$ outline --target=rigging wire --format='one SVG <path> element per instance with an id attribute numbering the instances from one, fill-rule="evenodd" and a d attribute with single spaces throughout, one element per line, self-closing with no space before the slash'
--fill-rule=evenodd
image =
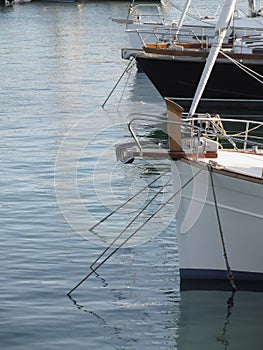
<path id="1" fill-rule="evenodd" d="M 263 79 L 263 76 L 255 71 L 254 71 L 243 64 L 232 58 L 224 52 L 225 51 L 220 50 L 220 53 L 228 59 L 233 63 L 236 65 L 242 70 L 253 78 L 262 84 L 263 84 L 263 80 L 260 80 L 260 78 Z M 258 76 L 259 78 L 256 77 Z"/>

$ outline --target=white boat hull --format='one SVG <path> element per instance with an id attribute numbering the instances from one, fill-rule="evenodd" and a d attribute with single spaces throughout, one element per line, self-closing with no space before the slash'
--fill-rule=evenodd
<path id="1" fill-rule="evenodd" d="M 219 214 L 219 220 L 216 213 L 216 208 L 211 183 L 210 173 L 206 167 L 182 190 L 180 197 L 176 197 L 177 236 L 178 242 L 180 275 L 182 280 L 211 280 L 218 281 L 227 279 L 227 271 L 219 225 L 221 224 L 228 261 L 235 280 L 245 281 L 254 280 L 263 282 L 263 214 L 262 207 L 263 199 L 262 182 L 245 180 L 245 177 L 234 177 L 216 172 L 212 173 L 214 186 Z M 172 162 L 174 186 L 175 191 L 188 181 L 201 168 L 182 160 Z"/>

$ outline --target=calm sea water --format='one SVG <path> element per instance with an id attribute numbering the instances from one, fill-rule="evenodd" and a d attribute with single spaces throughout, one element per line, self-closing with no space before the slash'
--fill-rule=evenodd
<path id="1" fill-rule="evenodd" d="M 113 22 L 110 18 L 126 18 L 129 2 L 99 1 L 80 4 L 54 4 L 37 2 L 0 9 L 0 71 L 1 81 L 0 110 L 0 157 L 1 163 L 0 242 L 1 290 L 0 350 L 105 349 L 262 349 L 262 293 L 236 293 L 233 308 L 227 305 L 230 292 L 180 292 L 177 266 L 176 224 L 169 206 L 146 225 L 120 250 L 68 297 L 67 293 L 91 271 L 89 267 L 117 235 L 130 223 L 128 234 L 135 232 L 163 202 L 169 192 L 169 162 L 136 161 L 133 165 L 121 165 L 116 162 L 114 145 L 122 141 L 130 141 L 126 125 L 129 113 L 141 111 L 163 112 L 163 102 L 143 74 L 133 71 L 123 79 L 103 109 L 101 106 L 127 65 L 120 57 L 120 49 L 129 45 L 124 26 Z M 90 228 L 140 190 L 141 194 L 91 232 Z M 158 197 L 138 216 L 140 209 L 159 191 Z M 173 9 L 168 4 L 164 9 L 167 16 L 171 16 Z M 138 220 L 132 223 L 137 214 Z"/>

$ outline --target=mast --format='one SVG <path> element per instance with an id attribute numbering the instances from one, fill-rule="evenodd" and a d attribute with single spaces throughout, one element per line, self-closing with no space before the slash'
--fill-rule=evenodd
<path id="1" fill-rule="evenodd" d="M 255 17 L 256 15 L 256 0 L 248 0 L 248 8 L 249 12 L 248 16 L 251 17 Z"/>
<path id="2" fill-rule="evenodd" d="M 189 116 L 192 116 L 195 112 L 200 100 L 214 65 L 217 57 L 222 45 L 226 32 L 229 27 L 235 8 L 236 0 L 226 0 L 220 15 L 215 29 L 215 33 L 214 37 L 208 57 L 200 80 L 192 102 L 189 112 Z"/>
<path id="3" fill-rule="evenodd" d="M 191 0 L 187 0 L 185 3 L 185 5 L 180 18 L 179 21 L 176 33 L 176 39 L 178 34 L 183 24 L 183 22 L 187 13 L 188 10 L 191 3 Z"/>

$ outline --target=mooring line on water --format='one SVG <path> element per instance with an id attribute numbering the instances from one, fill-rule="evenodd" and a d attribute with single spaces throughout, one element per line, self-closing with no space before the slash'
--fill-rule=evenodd
<path id="1" fill-rule="evenodd" d="M 112 247 L 115 242 L 121 238 L 121 237 L 127 230 L 138 218 L 144 211 L 154 200 L 162 191 L 165 185 L 166 186 L 167 186 L 171 180 L 171 176 L 170 178 L 160 190 L 156 192 L 152 198 L 146 203 L 136 215 L 125 227 L 119 234 L 110 244 L 99 256 L 90 266 L 91 270 L 93 267 L 104 254 Z"/>
<path id="2" fill-rule="evenodd" d="M 169 172 L 168 170 L 161 174 L 151 182 L 143 187 L 143 188 L 134 195 L 127 200 L 121 204 L 113 211 L 107 215 L 103 218 L 97 223 L 90 228 L 89 231 L 94 232 L 94 229 L 111 217 L 113 215 L 127 204 L 139 195 L 146 189 L 150 187 L 158 180 Z"/>
<path id="3" fill-rule="evenodd" d="M 214 201 L 215 206 L 216 214 L 218 225 L 221 241 L 225 263 L 227 271 L 227 276 L 231 286 L 232 290 L 235 291 L 237 290 L 237 287 L 236 287 L 233 275 L 229 262 L 223 232 L 220 218 L 217 200 L 215 190 L 213 178 L 212 173 L 212 165 L 210 164 L 208 164 L 208 169 L 210 174 L 211 184 Z"/>
<path id="4" fill-rule="evenodd" d="M 117 247 L 106 257 L 87 275 L 74 287 L 66 294 L 70 296 L 73 291 L 74 291 L 85 281 L 92 275 L 96 272 L 96 270 L 100 267 L 112 256 L 125 244 L 147 223 L 166 205 L 192 181 L 202 170 L 201 168 L 197 173 L 192 176 L 181 188 L 177 191 L 165 202 L 140 226 L 129 236 Z"/>
<path id="5" fill-rule="evenodd" d="M 102 108 L 104 108 L 104 107 L 107 102 L 118 85 L 126 72 L 128 72 L 134 65 L 136 61 L 135 57 L 133 57 L 129 62 L 128 64 L 121 75 L 112 89 L 106 99 L 102 105 Z"/>

